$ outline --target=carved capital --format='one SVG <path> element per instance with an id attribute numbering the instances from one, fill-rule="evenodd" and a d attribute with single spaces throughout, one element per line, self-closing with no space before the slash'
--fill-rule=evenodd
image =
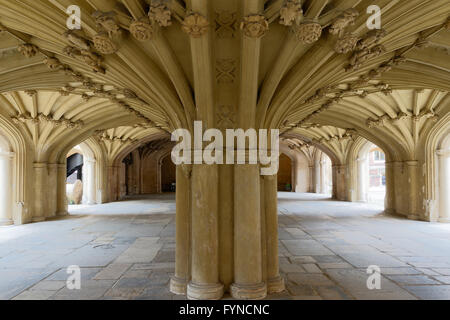
<path id="1" fill-rule="evenodd" d="M 280 11 L 280 24 L 287 26 L 292 26 L 292 25 L 296 20 L 302 16 L 303 12 L 300 0 L 287 0 L 283 5 Z"/>
<path id="2" fill-rule="evenodd" d="M 147 18 L 143 18 L 143 19 L 138 20 L 131 23 L 130 28 L 130 32 L 137 40 L 142 41 L 146 41 L 152 38 L 154 33 L 154 29 L 151 23 Z"/>
<path id="3" fill-rule="evenodd" d="M 291 30 L 295 35 L 298 40 L 306 44 L 310 44 L 315 42 L 318 41 L 322 33 L 322 28 L 320 24 L 315 22 L 305 22 L 298 24 L 294 24 Z"/>
<path id="4" fill-rule="evenodd" d="M 240 27 L 243 31 L 245 36 L 252 38 L 260 38 L 264 36 L 267 32 L 269 29 L 269 24 L 266 18 L 262 15 L 249 15 L 251 16 L 244 17 Z"/>
<path id="5" fill-rule="evenodd" d="M 204 35 L 208 31 L 209 23 L 207 19 L 203 16 L 197 13 L 192 13 L 186 17 L 182 24 L 182 31 L 195 38 L 198 38 Z"/>

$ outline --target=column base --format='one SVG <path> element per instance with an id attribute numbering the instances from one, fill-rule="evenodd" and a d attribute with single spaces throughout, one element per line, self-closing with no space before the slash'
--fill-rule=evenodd
<path id="1" fill-rule="evenodd" d="M 232 284 L 231 287 L 231 291 L 232 297 L 237 299 L 244 300 L 255 300 L 264 299 L 267 295 L 267 287 L 265 283 L 261 283 L 259 284 L 254 284 L 250 285 L 242 284 Z"/>
<path id="2" fill-rule="evenodd" d="M 187 298 L 190 300 L 218 300 L 222 298 L 224 292 L 224 288 L 222 284 L 213 284 L 209 285 L 197 284 L 190 282 L 187 287 Z"/>
<path id="3" fill-rule="evenodd" d="M 270 294 L 277 293 L 281 292 L 285 290 L 285 286 L 284 279 L 280 276 L 278 276 L 278 277 L 270 279 L 267 280 L 267 293 Z"/>
<path id="4" fill-rule="evenodd" d="M 0 220 L 0 226 L 7 226 L 12 225 L 14 224 L 13 220 Z"/>
<path id="5" fill-rule="evenodd" d="M 420 216 L 416 215 L 407 215 L 407 217 L 409 220 L 413 220 L 417 221 L 421 220 Z"/>
<path id="6" fill-rule="evenodd" d="M 33 217 L 32 220 L 32 222 L 42 222 L 46 220 L 46 217 Z"/>
<path id="7" fill-rule="evenodd" d="M 63 211 L 56 213 L 56 216 L 60 217 L 64 216 L 68 216 L 70 214 L 66 211 Z"/>
<path id="8" fill-rule="evenodd" d="M 450 218 L 440 218 L 439 217 L 438 222 L 443 223 L 450 223 Z M 1 221 L 0 223 L 1 225 Z"/>
<path id="9" fill-rule="evenodd" d="M 173 276 L 170 281 L 170 292 L 177 295 L 186 295 L 187 291 L 188 280 L 182 279 L 175 276 Z"/>

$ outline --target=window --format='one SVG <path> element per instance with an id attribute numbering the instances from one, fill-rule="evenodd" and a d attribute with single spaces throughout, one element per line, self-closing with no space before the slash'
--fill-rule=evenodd
<path id="1" fill-rule="evenodd" d="M 383 152 L 378 151 L 374 151 L 374 161 L 385 161 L 385 156 Z"/>

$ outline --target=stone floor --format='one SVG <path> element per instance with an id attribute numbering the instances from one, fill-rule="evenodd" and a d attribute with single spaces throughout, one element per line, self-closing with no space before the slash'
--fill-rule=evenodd
<path id="1" fill-rule="evenodd" d="M 412 221 L 381 215 L 382 209 L 375 205 L 331 201 L 320 195 L 279 193 L 280 249 L 280 268 L 286 281 L 286 292 L 268 297 L 272 299 L 450 299 L 450 225 Z M 168 281 L 174 269 L 174 215 L 175 207 L 173 195 L 160 195 L 132 199 L 122 202 L 93 206 L 76 206 L 70 208 L 71 216 L 64 219 L 20 226 L 0 227 L 0 299 L 184 299 L 168 292 Z M 66 287 L 67 267 L 75 264 L 81 268 L 81 290 L 70 290 Z M 381 270 L 381 290 L 368 290 L 366 284 L 368 275 L 365 271 L 369 265 L 378 265 Z"/>

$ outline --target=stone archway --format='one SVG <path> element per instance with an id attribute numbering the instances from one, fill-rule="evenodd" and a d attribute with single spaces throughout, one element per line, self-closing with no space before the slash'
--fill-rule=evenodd
<path id="1" fill-rule="evenodd" d="M 283 153 L 281 153 L 279 159 L 279 169 L 277 177 L 277 185 L 278 191 L 293 191 L 294 180 L 293 177 L 293 163 L 290 157 Z"/>
<path id="2" fill-rule="evenodd" d="M 439 150 L 436 151 L 439 160 L 438 167 L 438 174 L 437 178 L 438 182 L 438 190 L 439 188 L 438 196 L 439 216 L 438 221 L 443 222 L 450 223 L 450 134 L 448 134 L 443 140 L 440 146 Z"/>
<path id="3" fill-rule="evenodd" d="M 384 151 L 374 144 L 368 141 L 359 149 L 356 159 L 356 172 L 357 176 L 356 183 L 356 202 L 369 202 L 383 204 L 384 207 L 386 191 L 386 178 L 385 161 L 386 159 Z"/>
<path id="4" fill-rule="evenodd" d="M 174 188 L 176 181 L 176 167 L 174 163 L 172 162 L 170 154 L 164 157 L 161 161 L 160 169 L 161 175 L 161 190 L 163 193 L 166 192 L 175 192 L 175 188 Z"/>

